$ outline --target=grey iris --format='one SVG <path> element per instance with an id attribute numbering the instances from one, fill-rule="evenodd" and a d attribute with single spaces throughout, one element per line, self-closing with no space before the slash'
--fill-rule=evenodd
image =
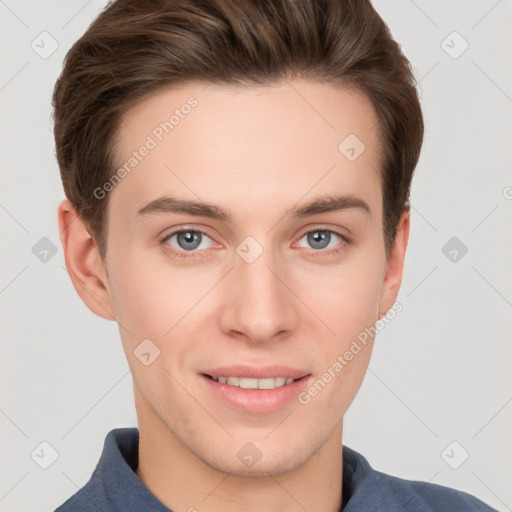
<path id="1" fill-rule="evenodd" d="M 308 243 L 310 243 L 312 247 L 316 249 L 320 249 L 324 248 L 329 245 L 331 233 L 327 231 L 316 230 L 318 231 L 313 231 L 308 234 Z"/>
<path id="2" fill-rule="evenodd" d="M 200 245 L 202 234 L 200 233 L 189 231 L 185 231 L 177 234 L 177 239 L 178 243 L 182 249 L 187 250 L 191 250 L 195 249 Z M 186 244 L 193 244 L 191 246 Z"/>

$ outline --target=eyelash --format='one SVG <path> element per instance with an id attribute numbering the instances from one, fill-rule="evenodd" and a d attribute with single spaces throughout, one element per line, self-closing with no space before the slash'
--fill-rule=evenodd
<path id="1" fill-rule="evenodd" d="M 205 231 L 198 229 L 181 229 L 172 232 L 160 240 L 160 244 L 163 246 L 165 251 L 180 259 L 193 259 L 201 257 L 195 254 L 202 251 L 190 252 L 187 255 L 187 251 L 179 251 L 171 247 L 167 242 L 171 237 L 177 234 L 187 232 L 200 233 L 210 238 L 212 238 Z M 304 232 L 299 238 L 300 241 L 305 235 L 316 232 L 324 232 L 334 234 L 341 238 L 341 245 L 343 246 L 352 244 L 352 240 L 347 236 L 335 231 L 328 229 L 318 228 Z M 339 247 L 329 250 L 311 249 L 310 256 L 314 257 L 327 256 L 334 256 L 338 254 L 343 250 Z"/>

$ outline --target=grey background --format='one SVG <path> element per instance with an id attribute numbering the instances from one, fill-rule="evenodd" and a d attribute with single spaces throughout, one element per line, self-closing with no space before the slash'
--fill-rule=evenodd
<path id="1" fill-rule="evenodd" d="M 409 0 L 391 1 L 379 0 L 374 3 L 412 63 L 419 81 L 426 124 L 425 144 L 413 186 L 411 235 L 400 299 L 404 310 L 378 335 L 370 367 L 360 391 L 345 418 L 344 443 L 364 454 L 375 469 L 407 479 L 433 482 L 469 492 L 501 511 L 512 510 L 511 403 L 511 238 L 512 179 L 510 169 L 512 87 L 511 66 L 511 0 Z M 116 324 L 95 316 L 83 305 L 66 272 L 57 226 L 57 205 L 64 197 L 54 153 L 50 98 L 66 52 L 104 5 L 105 1 L 30 1 L 0 0 L 2 64 L 0 77 L 2 186 L 0 199 L 1 251 L 0 297 L 2 312 L 0 441 L 1 445 L 0 511 L 50 511 L 85 484 L 98 461 L 106 433 L 114 427 L 136 426 L 131 380 Z M 48 442 L 59 456 L 46 470 L 39 465 L 51 462 L 51 449 L 41 442 Z M 52 44 L 45 31 L 59 44 L 55 52 L 45 58 Z M 41 247 L 56 246 L 41 262 Z M 455 470 L 451 466 L 459 463 L 465 450 L 470 457 Z M 465 42 L 452 32 L 457 31 L 470 46 L 459 56 Z M 443 247 L 454 236 L 455 246 Z M 462 257 L 461 243 L 469 250 Z"/>

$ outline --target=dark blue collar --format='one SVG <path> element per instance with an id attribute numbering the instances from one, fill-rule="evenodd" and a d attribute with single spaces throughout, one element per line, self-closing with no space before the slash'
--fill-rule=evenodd
<path id="1" fill-rule="evenodd" d="M 451 512 L 490 511 L 494 510 L 469 494 L 442 486 L 430 483 L 406 480 L 385 474 L 373 469 L 362 455 L 343 444 L 343 512 L 386 512 L 397 510 L 404 512 L 430 512 L 449 509 Z M 170 511 L 146 486 L 135 473 L 138 463 L 139 432 L 137 428 L 117 428 L 110 431 L 106 437 L 101 457 L 88 483 L 54 512 L 116 511 L 131 512 L 166 512 Z"/>

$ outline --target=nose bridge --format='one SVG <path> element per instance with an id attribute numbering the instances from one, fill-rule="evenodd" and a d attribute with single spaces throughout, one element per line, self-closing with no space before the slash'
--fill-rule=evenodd
<path id="1" fill-rule="evenodd" d="M 230 289 L 224 318 L 225 322 L 223 328 L 232 331 L 237 331 L 244 334 L 253 342 L 263 342 L 268 341 L 277 334 L 284 330 L 292 330 L 295 320 L 293 295 L 282 282 L 286 282 L 286 276 L 280 276 L 282 267 L 279 263 L 279 256 L 274 254 L 271 248 L 265 248 L 251 237 L 247 237 L 237 248 L 237 253 L 229 285 Z"/>

